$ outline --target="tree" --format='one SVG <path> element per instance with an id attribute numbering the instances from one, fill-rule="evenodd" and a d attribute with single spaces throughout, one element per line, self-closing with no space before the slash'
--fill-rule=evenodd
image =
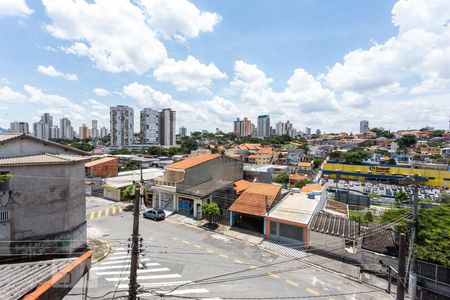
<path id="1" fill-rule="evenodd" d="M 211 149 L 211 153 L 214 154 L 219 153 L 219 149 L 216 147 L 215 147 Z"/>
<path id="2" fill-rule="evenodd" d="M 324 159 L 317 158 L 313 160 L 313 167 L 316 169 L 320 168 L 321 164 L 322 166 L 323 160 Z"/>
<path id="3" fill-rule="evenodd" d="M 434 137 L 442 137 L 444 133 L 444 131 L 442 130 L 434 130 L 431 132 L 431 136 Z"/>
<path id="4" fill-rule="evenodd" d="M 342 159 L 344 155 L 343 156 L 343 152 L 339 151 L 335 151 L 331 152 L 329 156 L 330 158 L 330 159 L 334 160 L 338 160 Z"/>
<path id="5" fill-rule="evenodd" d="M 89 152 L 93 150 L 95 148 L 89 144 L 85 142 L 74 142 L 70 144 L 71 147 L 84 151 Z"/>
<path id="6" fill-rule="evenodd" d="M 399 148 L 404 149 L 408 148 L 416 144 L 417 143 L 417 139 L 415 135 L 407 134 L 406 134 L 397 140 L 397 144 L 399 145 Z"/>
<path id="7" fill-rule="evenodd" d="M 344 153 L 344 158 L 346 163 L 351 164 L 360 164 L 365 160 L 371 157 L 370 152 L 364 149 L 358 148 L 356 148 Z"/>
<path id="8" fill-rule="evenodd" d="M 419 259 L 439 264 L 446 266 L 450 266 L 450 204 L 446 203 L 447 204 L 442 204 L 434 208 L 420 209 L 419 212 L 417 226 L 417 237 L 414 249 Z"/>
<path id="9" fill-rule="evenodd" d="M 447 193 L 442 192 L 440 198 L 441 203 L 450 203 L 450 194 L 445 194 Z"/>
<path id="10" fill-rule="evenodd" d="M 404 233 L 408 235 L 411 227 L 411 220 L 407 217 L 410 212 L 410 208 L 393 208 L 389 209 L 386 209 L 381 215 L 381 223 L 384 224 L 391 223 L 395 223 L 395 229 L 397 232 Z"/>
<path id="11" fill-rule="evenodd" d="M 399 190 L 401 191 L 394 192 L 394 196 L 397 208 L 398 207 L 400 207 L 403 202 L 408 199 L 409 195 L 403 190 Z"/>
<path id="12" fill-rule="evenodd" d="M 308 184 L 312 183 L 311 181 L 307 180 L 300 180 L 296 181 L 296 182 L 294 186 L 297 188 L 301 188 L 300 189 Z"/>
<path id="13" fill-rule="evenodd" d="M 214 216 L 216 216 L 219 212 L 219 208 L 217 204 L 213 202 L 214 203 L 207 204 L 203 204 L 202 209 L 203 216 L 207 219 L 209 223 L 212 223 Z"/>
<path id="14" fill-rule="evenodd" d="M 289 183 L 289 175 L 287 174 L 281 174 L 276 177 L 272 179 L 272 182 L 283 184 L 285 184 Z"/>
<path id="15" fill-rule="evenodd" d="M 123 197 L 125 200 L 129 200 L 131 199 L 133 195 L 134 187 L 133 185 L 130 185 L 128 186 L 124 189 L 122 193 Z"/>
<path id="16" fill-rule="evenodd" d="M 397 164 L 395 159 L 391 157 L 390 158 L 387 162 L 388 165 L 396 165 Z"/>
<path id="17" fill-rule="evenodd" d="M 102 139 L 101 139 L 103 143 L 103 144 L 108 145 L 110 142 L 111 138 L 110 134 L 105 135 Z"/>
<path id="18" fill-rule="evenodd" d="M 182 137 L 180 143 L 180 152 L 187 154 L 188 154 L 193 150 L 194 150 L 198 149 L 198 145 L 197 138 L 194 136 L 190 136 L 192 137 Z"/>

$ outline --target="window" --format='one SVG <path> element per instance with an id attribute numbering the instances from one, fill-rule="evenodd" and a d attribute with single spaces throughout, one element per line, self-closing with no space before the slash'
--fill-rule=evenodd
<path id="1" fill-rule="evenodd" d="M 10 178 L 11 176 L 9 172 L 3 172 L 5 171 L 1 172 L 0 173 L 0 191 L 9 191 L 10 189 Z"/>
<path id="2" fill-rule="evenodd" d="M 271 220 L 270 225 L 270 234 L 273 235 L 277 235 L 277 224 L 276 222 L 272 222 Z"/>

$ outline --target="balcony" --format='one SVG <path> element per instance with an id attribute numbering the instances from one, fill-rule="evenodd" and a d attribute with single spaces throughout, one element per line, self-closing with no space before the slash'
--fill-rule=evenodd
<path id="1" fill-rule="evenodd" d="M 156 186 L 167 187 L 171 187 L 175 188 L 176 186 L 176 182 L 174 181 L 166 180 L 164 177 L 154 178 L 154 185 Z"/>

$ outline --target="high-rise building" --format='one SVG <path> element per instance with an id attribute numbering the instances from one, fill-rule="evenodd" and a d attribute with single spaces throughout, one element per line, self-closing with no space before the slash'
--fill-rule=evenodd
<path id="1" fill-rule="evenodd" d="M 270 118 L 269 115 L 259 115 L 257 119 L 257 136 L 258 138 L 262 138 L 270 136 L 271 134 Z"/>
<path id="2" fill-rule="evenodd" d="M 50 128 L 50 138 L 55 139 L 59 139 L 60 137 L 60 131 L 58 126 L 54 126 Z"/>
<path id="3" fill-rule="evenodd" d="M 110 124 L 111 144 L 111 148 L 121 149 L 126 146 L 132 145 L 133 141 L 134 129 L 134 112 L 133 108 L 123 105 L 116 106 L 110 107 Z"/>
<path id="4" fill-rule="evenodd" d="M 108 131 L 106 127 L 101 127 L 100 132 L 100 136 L 98 137 L 103 138 L 108 134 Z"/>
<path id="5" fill-rule="evenodd" d="M 251 135 L 254 129 L 255 129 L 253 124 L 251 122 L 247 117 L 243 117 L 245 118 L 242 120 L 239 118 L 238 117 L 236 121 L 234 121 L 234 128 L 233 132 L 234 132 L 236 136 L 240 137 L 241 136 L 246 137 Z"/>
<path id="6" fill-rule="evenodd" d="M 316 130 L 316 135 L 320 136 L 321 132 L 321 130 L 319 129 Z"/>
<path id="7" fill-rule="evenodd" d="M 360 133 L 363 133 L 369 131 L 369 122 L 367 120 L 363 120 L 361 121 L 360 122 Z"/>
<path id="8" fill-rule="evenodd" d="M 29 124 L 26 122 L 20 122 L 16 121 L 10 123 L 10 131 L 13 133 L 22 133 L 29 134 Z"/>
<path id="9" fill-rule="evenodd" d="M 38 122 L 33 123 L 33 134 L 34 136 L 45 140 L 49 140 L 50 136 L 50 130 L 49 125 L 40 121 Z"/>
<path id="10" fill-rule="evenodd" d="M 285 134 L 285 124 L 282 122 L 280 121 L 276 123 L 276 129 L 275 127 L 276 132 L 276 136 L 277 135 L 279 136 Z"/>
<path id="11" fill-rule="evenodd" d="M 159 140 L 161 145 L 166 146 L 171 146 L 175 145 L 176 141 L 176 112 L 171 110 L 170 107 L 162 110 L 159 114 Z"/>
<path id="12" fill-rule="evenodd" d="M 98 121 L 96 120 L 92 120 L 92 126 L 91 130 L 90 135 L 92 139 L 97 139 L 99 136 L 98 125 Z"/>
<path id="13" fill-rule="evenodd" d="M 307 127 L 305 129 L 305 134 L 308 136 L 312 135 L 311 134 L 311 128 Z"/>
<path id="14" fill-rule="evenodd" d="M 61 139 L 70 139 L 70 140 L 74 138 L 74 132 L 71 122 L 68 118 L 63 118 L 61 119 L 60 120 L 60 126 L 59 131 L 60 131 L 59 135 Z"/>
<path id="15" fill-rule="evenodd" d="M 159 145 L 159 112 L 150 108 L 144 108 L 140 113 L 140 142 L 143 144 Z"/>
<path id="16" fill-rule="evenodd" d="M 180 137 L 186 137 L 187 135 L 187 128 L 183 126 L 179 128 L 179 133 Z"/>
<path id="17" fill-rule="evenodd" d="M 53 127 L 53 117 L 48 113 L 44 113 L 41 117 L 41 121 L 39 121 L 49 125 L 49 128 Z"/>
<path id="18" fill-rule="evenodd" d="M 86 125 L 86 124 L 83 123 L 82 126 L 79 127 L 79 138 L 82 140 L 88 139 L 89 137 L 89 129 Z"/>

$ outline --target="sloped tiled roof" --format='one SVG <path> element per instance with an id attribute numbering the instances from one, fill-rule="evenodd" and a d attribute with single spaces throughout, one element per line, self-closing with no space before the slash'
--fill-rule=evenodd
<path id="1" fill-rule="evenodd" d="M 2 142 L 12 139 L 16 138 L 22 135 L 23 134 L 13 133 L 3 133 L 1 134 L 0 135 L 0 142 Z"/>
<path id="2" fill-rule="evenodd" d="M 273 152 L 273 148 L 271 147 L 265 147 L 267 148 L 262 148 L 258 150 L 257 154 L 269 154 Z"/>
<path id="3" fill-rule="evenodd" d="M 107 157 L 103 158 L 91 161 L 86 163 L 85 166 L 86 167 L 92 167 L 101 164 L 109 162 L 117 161 L 118 159 L 114 157 Z"/>
<path id="4" fill-rule="evenodd" d="M 354 221 L 349 220 L 348 218 L 329 213 L 323 212 L 316 212 L 313 216 L 310 223 L 310 230 L 312 231 L 334 236 L 351 239 L 356 239 L 360 234 L 360 228 L 358 223 Z"/>
<path id="5" fill-rule="evenodd" d="M 190 168 L 196 166 L 213 159 L 217 158 L 221 156 L 221 154 L 205 154 L 207 155 L 202 155 L 194 157 L 191 157 L 181 161 L 165 166 L 166 169 L 174 169 L 185 170 Z"/>
<path id="6" fill-rule="evenodd" d="M 237 194 L 239 194 L 245 190 L 250 184 L 250 182 L 242 179 L 234 182 L 234 187 Z"/>
<path id="7" fill-rule="evenodd" d="M 307 180 L 307 176 L 302 175 L 298 174 L 294 174 L 289 176 L 289 180 Z"/>
<path id="8" fill-rule="evenodd" d="M 311 167 L 312 165 L 312 163 L 310 162 L 299 162 L 298 165 L 300 167 Z"/>
<path id="9" fill-rule="evenodd" d="M 242 193 L 234 202 L 230 207 L 229 210 L 235 212 L 251 215 L 258 216 L 265 216 L 266 212 L 266 203 L 271 208 L 281 190 L 281 186 L 274 185 L 270 184 L 252 182 Z"/>
<path id="10" fill-rule="evenodd" d="M 12 157 L 6 158 L 0 158 L 0 167 L 14 166 L 37 165 L 50 165 L 69 164 L 74 162 L 86 160 L 87 158 L 82 156 L 61 154 L 50 154 L 46 153 L 46 154 L 33 155 L 27 156 Z"/>
<path id="11" fill-rule="evenodd" d="M 302 186 L 301 192 L 305 192 L 306 193 L 314 191 L 321 191 L 322 189 L 322 185 L 318 184 L 311 184 L 307 185 L 303 187 Z"/>

